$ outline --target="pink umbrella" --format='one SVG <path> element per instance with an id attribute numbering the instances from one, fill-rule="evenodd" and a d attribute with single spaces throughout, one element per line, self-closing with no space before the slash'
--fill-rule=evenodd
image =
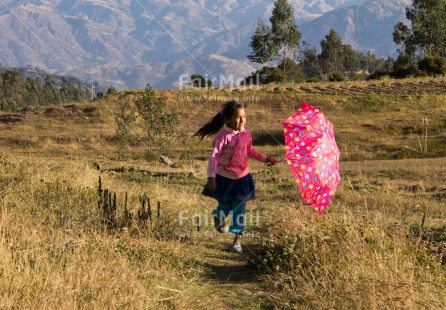
<path id="1" fill-rule="evenodd" d="M 303 101 L 300 109 L 283 123 L 286 148 L 286 153 L 285 157 L 296 180 L 303 200 L 308 204 L 313 206 L 321 215 L 324 212 L 332 199 L 336 190 L 339 186 L 340 182 L 339 162 L 340 152 L 336 144 L 334 136 L 333 124 L 325 118 L 323 112 Z"/>

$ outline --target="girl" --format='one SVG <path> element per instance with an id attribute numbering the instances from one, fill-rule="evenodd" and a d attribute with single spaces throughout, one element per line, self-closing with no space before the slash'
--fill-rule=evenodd
<path id="1" fill-rule="evenodd" d="M 242 253 L 240 242 L 241 237 L 244 233 L 246 202 L 255 198 L 255 191 L 254 182 L 248 168 L 248 156 L 262 162 L 272 165 L 276 164 L 276 159 L 263 154 L 253 148 L 251 134 L 245 128 L 246 123 L 245 104 L 240 102 L 230 101 L 225 104 L 222 110 L 218 113 L 206 124 L 197 131 L 194 136 L 198 136 L 202 139 L 206 136 L 218 133 L 224 127 L 214 140 L 213 145 L 213 151 L 209 159 L 207 172 L 208 182 L 201 194 L 214 198 L 218 201 L 218 207 L 212 212 L 215 228 L 222 233 L 229 231 L 224 221 L 232 210 L 232 216 L 229 230 L 236 234 L 231 248 L 232 252 Z"/>

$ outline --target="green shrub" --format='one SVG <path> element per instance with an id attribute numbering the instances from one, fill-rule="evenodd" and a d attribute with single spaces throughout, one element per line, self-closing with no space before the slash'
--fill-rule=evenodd
<path id="1" fill-rule="evenodd" d="M 345 79 L 343 74 L 341 73 L 331 73 L 329 76 L 329 81 L 332 82 L 337 82 L 344 81 L 344 79 Z"/>
<path id="2" fill-rule="evenodd" d="M 162 99 L 157 97 L 155 91 L 151 87 L 149 83 L 147 86 L 141 95 L 141 96 L 135 103 L 138 111 L 145 123 L 147 148 L 144 157 L 148 160 L 156 159 L 160 155 L 155 153 L 154 148 L 155 144 L 160 146 L 159 151 L 166 155 L 170 155 L 174 142 L 181 140 L 184 136 L 181 132 L 178 127 L 180 123 L 180 114 L 174 110 L 167 112 L 164 111 L 165 103 Z"/>
<path id="3" fill-rule="evenodd" d="M 264 67 L 260 70 L 258 70 L 246 78 L 245 79 L 242 83 L 244 85 L 249 85 L 256 84 L 257 82 L 261 85 L 273 83 L 281 83 L 285 82 L 288 78 L 285 72 L 282 70 L 276 67 Z"/>
<path id="4" fill-rule="evenodd" d="M 425 57 L 418 62 L 418 69 L 424 73 L 426 75 L 432 76 L 437 75 L 445 75 L 446 73 L 446 61 L 443 57 L 439 56 L 427 56 L 429 57 Z"/>
<path id="5" fill-rule="evenodd" d="M 118 111 L 114 113 L 115 122 L 117 127 L 116 130 L 116 144 L 118 151 L 118 158 L 120 159 L 123 157 L 124 153 L 127 148 L 129 143 L 128 140 L 129 135 L 135 124 L 136 118 L 137 120 L 136 110 L 131 106 L 129 102 L 124 102 L 126 103 L 121 103 L 118 107 Z"/>
<path id="6" fill-rule="evenodd" d="M 109 95 L 113 95 L 117 94 L 117 91 L 115 87 L 111 86 L 107 89 L 106 95 L 108 96 Z"/>

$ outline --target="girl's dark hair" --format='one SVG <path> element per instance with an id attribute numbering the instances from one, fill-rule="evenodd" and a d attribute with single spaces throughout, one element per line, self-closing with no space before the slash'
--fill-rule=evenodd
<path id="1" fill-rule="evenodd" d="M 244 103 L 235 101 L 229 101 L 223 105 L 222 110 L 218 113 L 207 123 L 198 130 L 194 135 L 200 137 L 202 140 L 206 136 L 215 134 L 219 132 L 223 126 L 225 118 L 231 118 L 235 113 L 237 108 L 245 108 L 248 106 Z"/>

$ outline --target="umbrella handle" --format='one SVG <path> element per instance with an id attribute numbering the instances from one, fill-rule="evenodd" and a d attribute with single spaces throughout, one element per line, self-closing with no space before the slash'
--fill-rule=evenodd
<path id="1" fill-rule="evenodd" d="M 277 160 L 276 163 L 284 162 L 287 160 L 284 159 L 280 159 L 282 160 Z M 269 161 L 268 163 L 267 161 L 266 166 L 268 166 L 268 167 L 272 165 Z"/>

